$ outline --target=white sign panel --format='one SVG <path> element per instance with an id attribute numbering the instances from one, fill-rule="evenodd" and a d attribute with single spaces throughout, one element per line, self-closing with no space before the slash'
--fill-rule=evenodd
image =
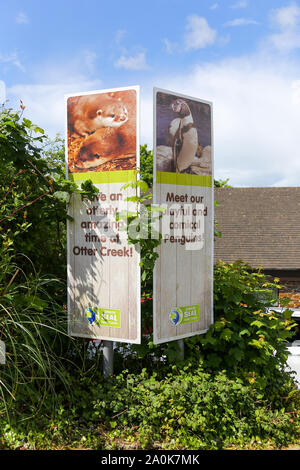
<path id="1" fill-rule="evenodd" d="M 68 222 L 68 297 L 69 333 L 74 336 L 133 343 L 140 343 L 140 256 L 135 244 L 130 246 L 122 221 L 116 220 L 116 214 L 130 208 L 126 198 L 135 194 L 133 188 L 121 189 L 126 183 L 136 181 L 139 164 L 139 87 L 131 87 L 70 95 L 66 97 L 66 164 L 68 177 L 79 184 L 90 178 L 99 191 L 92 201 L 78 194 L 72 196 L 69 206 L 69 214 L 74 220 Z"/>
<path id="2" fill-rule="evenodd" d="M 159 257 L 156 263 L 154 277 L 154 340 L 156 344 L 204 333 L 213 321 L 213 168 L 212 123 L 212 103 L 161 89 L 154 89 L 154 202 L 165 209 L 161 225 L 162 243 L 158 249 Z"/>

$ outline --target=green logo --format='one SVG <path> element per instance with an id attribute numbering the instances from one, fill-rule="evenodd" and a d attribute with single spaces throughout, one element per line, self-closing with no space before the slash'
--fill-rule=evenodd
<path id="1" fill-rule="evenodd" d="M 180 325 L 187 324 L 199 321 L 200 317 L 199 309 L 199 305 L 191 305 L 193 306 L 179 307 L 173 309 L 169 315 L 169 319 L 171 323 L 175 326 Z"/>
<path id="2" fill-rule="evenodd" d="M 93 307 L 85 309 L 85 316 L 90 324 L 94 324 L 100 326 L 104 326 L 120 328 L 121 326 L 121 315 L 120 310 L 114 309 L 109 309 Z"/>

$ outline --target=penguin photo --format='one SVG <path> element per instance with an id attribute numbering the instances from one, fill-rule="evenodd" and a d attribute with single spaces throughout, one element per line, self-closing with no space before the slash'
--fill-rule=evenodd
<path id="1" fill-rule="evenodd" d="M 157 170 L 162 172 L 185 173 L 200 175 L 211 175 L 211 113 L 209 104 L 194 100 L 183 96 L 178 96 L 162 91 L 158 91 L 156 95 L 156 148 Z"/>

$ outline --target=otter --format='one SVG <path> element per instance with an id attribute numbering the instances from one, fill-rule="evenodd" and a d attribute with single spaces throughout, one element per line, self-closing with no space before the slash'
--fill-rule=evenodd
<path id="1" fill-rule="evenodd" d="M 93 133 L 98 129 L 103 128 L 118 128 L 128 121 L 128 112 L 126 108 L 122 103 L 121 99 L 114 96 L 114 93 L 103 93 L 101 94 L 87 95 L 76 97 L 72 97 L 68 99 L 68 112 L 69 116 L 68 123 L 68 127 L 70 135 L 74 133 L 81 137 L 86 137 Z"/>
<path id="2" fill-rule="evenodd" d="M 198 149 L 198 135 L 189 106 L 185 101 L 179 98 L 174 101 L 171 105 L 172 110 L 180 116 L 171 122 L 169 129 L 173 135 L 173 143 L 172 147 L 173 161 L 173 171 L 180 172 L 187 170 L 193 161 Z"/>
<path id="3" fill-rule="evenodd" d="M 131 135 L 111 127 L 99 129 L 97 131 L 85 139 L 77 156 L 76 167 L 81 169 L 85 169 L 97 167 L 111 160 L 121 158 L 127 158 L 130 156 L 136 155 L 136 140 L 135 135 Z"/>

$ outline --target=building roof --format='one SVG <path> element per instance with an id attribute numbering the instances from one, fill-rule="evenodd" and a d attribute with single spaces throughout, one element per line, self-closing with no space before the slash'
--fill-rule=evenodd
<path id="1" fill-rule="evenodd" d="M 253 267 L 262 266 L 266 269 L 300 269 L 300 187 L 267 187 L 263 188 L 215 188 L 215 200 L 219 201 L 219 206 L 215 207 L 215 219 L 218 223 L 217 230 L 222 232 L 222 237 L 215 240 L 215 262 L 219 259 L 231 263 L 238 259 L 242 259 Z"/>

